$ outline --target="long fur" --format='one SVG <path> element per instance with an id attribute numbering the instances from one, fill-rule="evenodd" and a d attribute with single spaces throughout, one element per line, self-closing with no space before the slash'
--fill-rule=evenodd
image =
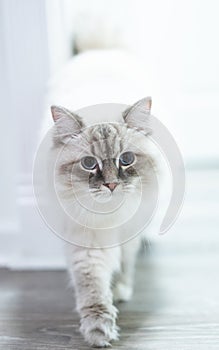
<path id="1" fill-rule="evenodd" d="M 126 239 L 135 235 L 137 223 L 124 226 L 126 232 L 115 229 L 109 230 L 112 225 L 118 226 L 138 205 L 138 200 L 143 201 L 146 210 L 151 193 L 155 184 L 151 182 L 155 175 L 159 178 L 165 166 L 165 162 L 161 154 L 148 136 L 149 126 L 149 117 L 148 110 L 142 114 L 143 104 L 137 110 L 124 110 L 123 119 L 113 115 L 108 116 L 106 104 L 106 115 L 96 115 L 91 119 L 79 115 L 79 125 L 77 121 L 78 115 L 74 111 L 84 106 L 108 102 L 119 102 L 131 105 L 145 95 L 145 88 L 141 83 L 142 71 L 137 60 L 131 54 L 118 50 L 96 50 L 80 54 L 71 60 L 50 85 L 48 105 L 59 105 L 64 106 L 65 110 L 54 109 L 53 114 L 56 121 L 52 150 L 48 150 L 49 158 L 52 159 L 52 152 L 58 153 L 63 150 L 56 164 L 56 170 L 55 174 L 58 194 L 62 201 L 64 208 L 75 220 L 65 223 L 62 228 L 64 237 L 78 244 L 66 244 L 66 252 L 69 269 L 75 290 L 77 310 L 80 316 L 80 329 L 86 341 L 93 346 L 104 347 L 109 346 L 111 341 L 118 339 L 118 329 L 116 325 L 117 309 L 113 304 L 113 300 L 120 301 L 127 301 L 132 297 L 133 287 L 135 262 L 142 238 L 152 233 L 156 236 L 159 226 L 159 218 L 164 210 L 168 196 L 161 194 L 161 209 L 144 231 L 131 240 Z M 90 211 L 95 203 L 92 198 L 98 199 L 101 208 L 101 198 L 105 200 L 111 192 L 96 179 L 92 184 L 92 176 L 81 167 L 81 157 L 88 155 L 92 155 L 100 161 L 100 169 L 105 159 L 118 159 L 119 155 L 126 150 L 134 152 L 136 156 L 135 168 L 137 172 L 137 176 L 129 169 L 124 170 L 123 178 L 113 193 L 114 198 L 119 200 L 120 196 L 126 195 L 126 203 L 116 212 L 104 217 L 98 214 L 92 215 Z M 45 119 L 43 134 L 49 129 L 51 116 Z M 98 235 L 98 228 L 106 228 L 107 235 Z M 113 164 L 107 168 L 108 174 L 103 176 L 112 176 Z M 78 199 L 90 208 L 78 205 Z M 144 214 L 143 210 L 139 215 L 139 222 Z M 142 192 L 143 185 L 145 198 L 141 198 Z M 66 112 L 66 107 L 71 112 Z M 120 243 L 126 241 L 125 245 Z"/>

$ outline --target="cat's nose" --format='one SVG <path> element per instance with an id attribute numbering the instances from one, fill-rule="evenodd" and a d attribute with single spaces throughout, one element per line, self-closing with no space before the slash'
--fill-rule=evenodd
<path id="1" fill-rule="evenodd" d="M 111 192 L 114 191 L 114 190 L 118 184 L 116 183 L 104 183 L 103 185 L 109 188 Z"/>

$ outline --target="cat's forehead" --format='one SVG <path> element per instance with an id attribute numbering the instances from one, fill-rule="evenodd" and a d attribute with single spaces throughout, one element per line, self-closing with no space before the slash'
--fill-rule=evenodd
<path id="1" fill-rule="evenodd" d="M 115 123 L 103 123 L 90 127 L 88 131 L 89 143 L 91 152 L 95 155 L 103 159 L 108 158 L 112 158 L 117 157 L 124 147 L 124 145 L 126 142 L 126 127 L 122 125 Z"/>

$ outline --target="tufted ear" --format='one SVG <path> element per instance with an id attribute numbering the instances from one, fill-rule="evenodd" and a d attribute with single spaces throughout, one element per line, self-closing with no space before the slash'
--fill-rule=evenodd
<path id="1" fill-rule="evenodd" d="M 78 135 L 81 131 L 84 126 L 85 126 L 81 118 L 76 114 L 72 112 L 67 109 L 60 106 L 51 106 L 51 111 L 53 119 L 55 123 L 55 131 L 54 140 L 62 143 L 66 143 L 73 137 Z"/>
<path id="2" fill-rule="evenodd" d="M 152 130 L 150 121 L 152 101 L 151 97 L 147 97 L 140 100 L 133 105 L 127 108 L 123 113 L 123 117 L 125 122 L 128 126 L 128 127 L 133 128 L 144 133 L 146 135 L 151 134 Z"/>

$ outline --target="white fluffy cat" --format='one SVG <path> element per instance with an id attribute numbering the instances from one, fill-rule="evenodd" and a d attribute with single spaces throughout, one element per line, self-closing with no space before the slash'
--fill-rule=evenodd
<path id="1" fill-rule="evenodd" d="M 57 182 L 63 195 L 63 201 L 72 201 L 67 192 L 71 193 L 71 187 L 76 187 L 79 198 L 90 194 L 99 199 L 102 195 L 111 198 L 119 198 L 120 194 L 127 193 L 126 202 L 119 215 L 129 216 L 133 205 L 140 195 L 150 192 L 150 180 L 154 174 L 155 165 L 158 178 L 160 194 L 160 201 L 157 212 L 151 222 L 143 232 L 124 244 L 117 244 L 110 248 L 105 248 L 102 239 L 94 229 L 88 229 L 83 239 L 84 245 L 68 244 L 66 250 L 69 269 L 75 290 L 77 310 L 80 316 L 80 329 L 86 341 L 92 346 L 103 347 L 109 346 L 111 341 L 118 339 L 118 327 L 116 326 L 117 308 L 113 305 L 113 301 L 127 301 L 131 298 L 133 290 L 133 277 L 136 256 L 143 236 L 158 233 L 162 216 L 166 209 L 169 197 L 162 200 L 163 193 L 160 184 L 160 173 L 167 167 L 161 153 L 149 139 L 150 122 L 151 98 L 140 99 L 150 93 L 150 86 L 146 86 L 142 66 L 136 57 L 126 51 L 115 49 L 97 49 L 85 51 L 72 58 L 50 84 L 48 102 L 48 106 L 55 105 L 52 109 L 53 118 L 55 122 L 55 133 L 53 137 L 54 146 L 51 152 L 58 151 L 64 146 L 64 152 L 57 166 Z M 131 109 L 125 106 L 123 116 L 112 115 L 109 121 L 109 114 L 99 114 L 86 117 L 74 112 L 83 107 L 104 103 L 119 103 L 132 105 Z M 74 236 L 73 241 L 84 234 L 84 226 L 72 222 L 62 228 L 68 232 L 68 237 Z M 48 117 L 44 124 L 44 132 L 53 124 L 51 114 L 48 110 Z M 78 218 L 82 210 L 82 218 L 86 213 L 86 209 L 77 207 L 77 201 L 72 214 L 77 213 Z M 135 234 L 135 227 L 130 224 L 129 231 L 124 233 L 129 237 Z M 106 223 L 97 214 L 95 224 L 100 226 Z M 113 234 L 118 234 L 117 241 L 121 243 L 123 232 L 118 231 Z M 145 192 L 139 189 L 138 178 L 145 187 Z M 150 197 L 142 199 L 146 208 Z M 145 120 L 138 119 L 142 111 Z M 111 216 L 110 221 L 119 219 Z M 101 125 L 93 126 L 94 122 Z M 111 123 L 104 126 L 106 121 Z M 132 104 L 140 100 L 136 105 Z"/>

